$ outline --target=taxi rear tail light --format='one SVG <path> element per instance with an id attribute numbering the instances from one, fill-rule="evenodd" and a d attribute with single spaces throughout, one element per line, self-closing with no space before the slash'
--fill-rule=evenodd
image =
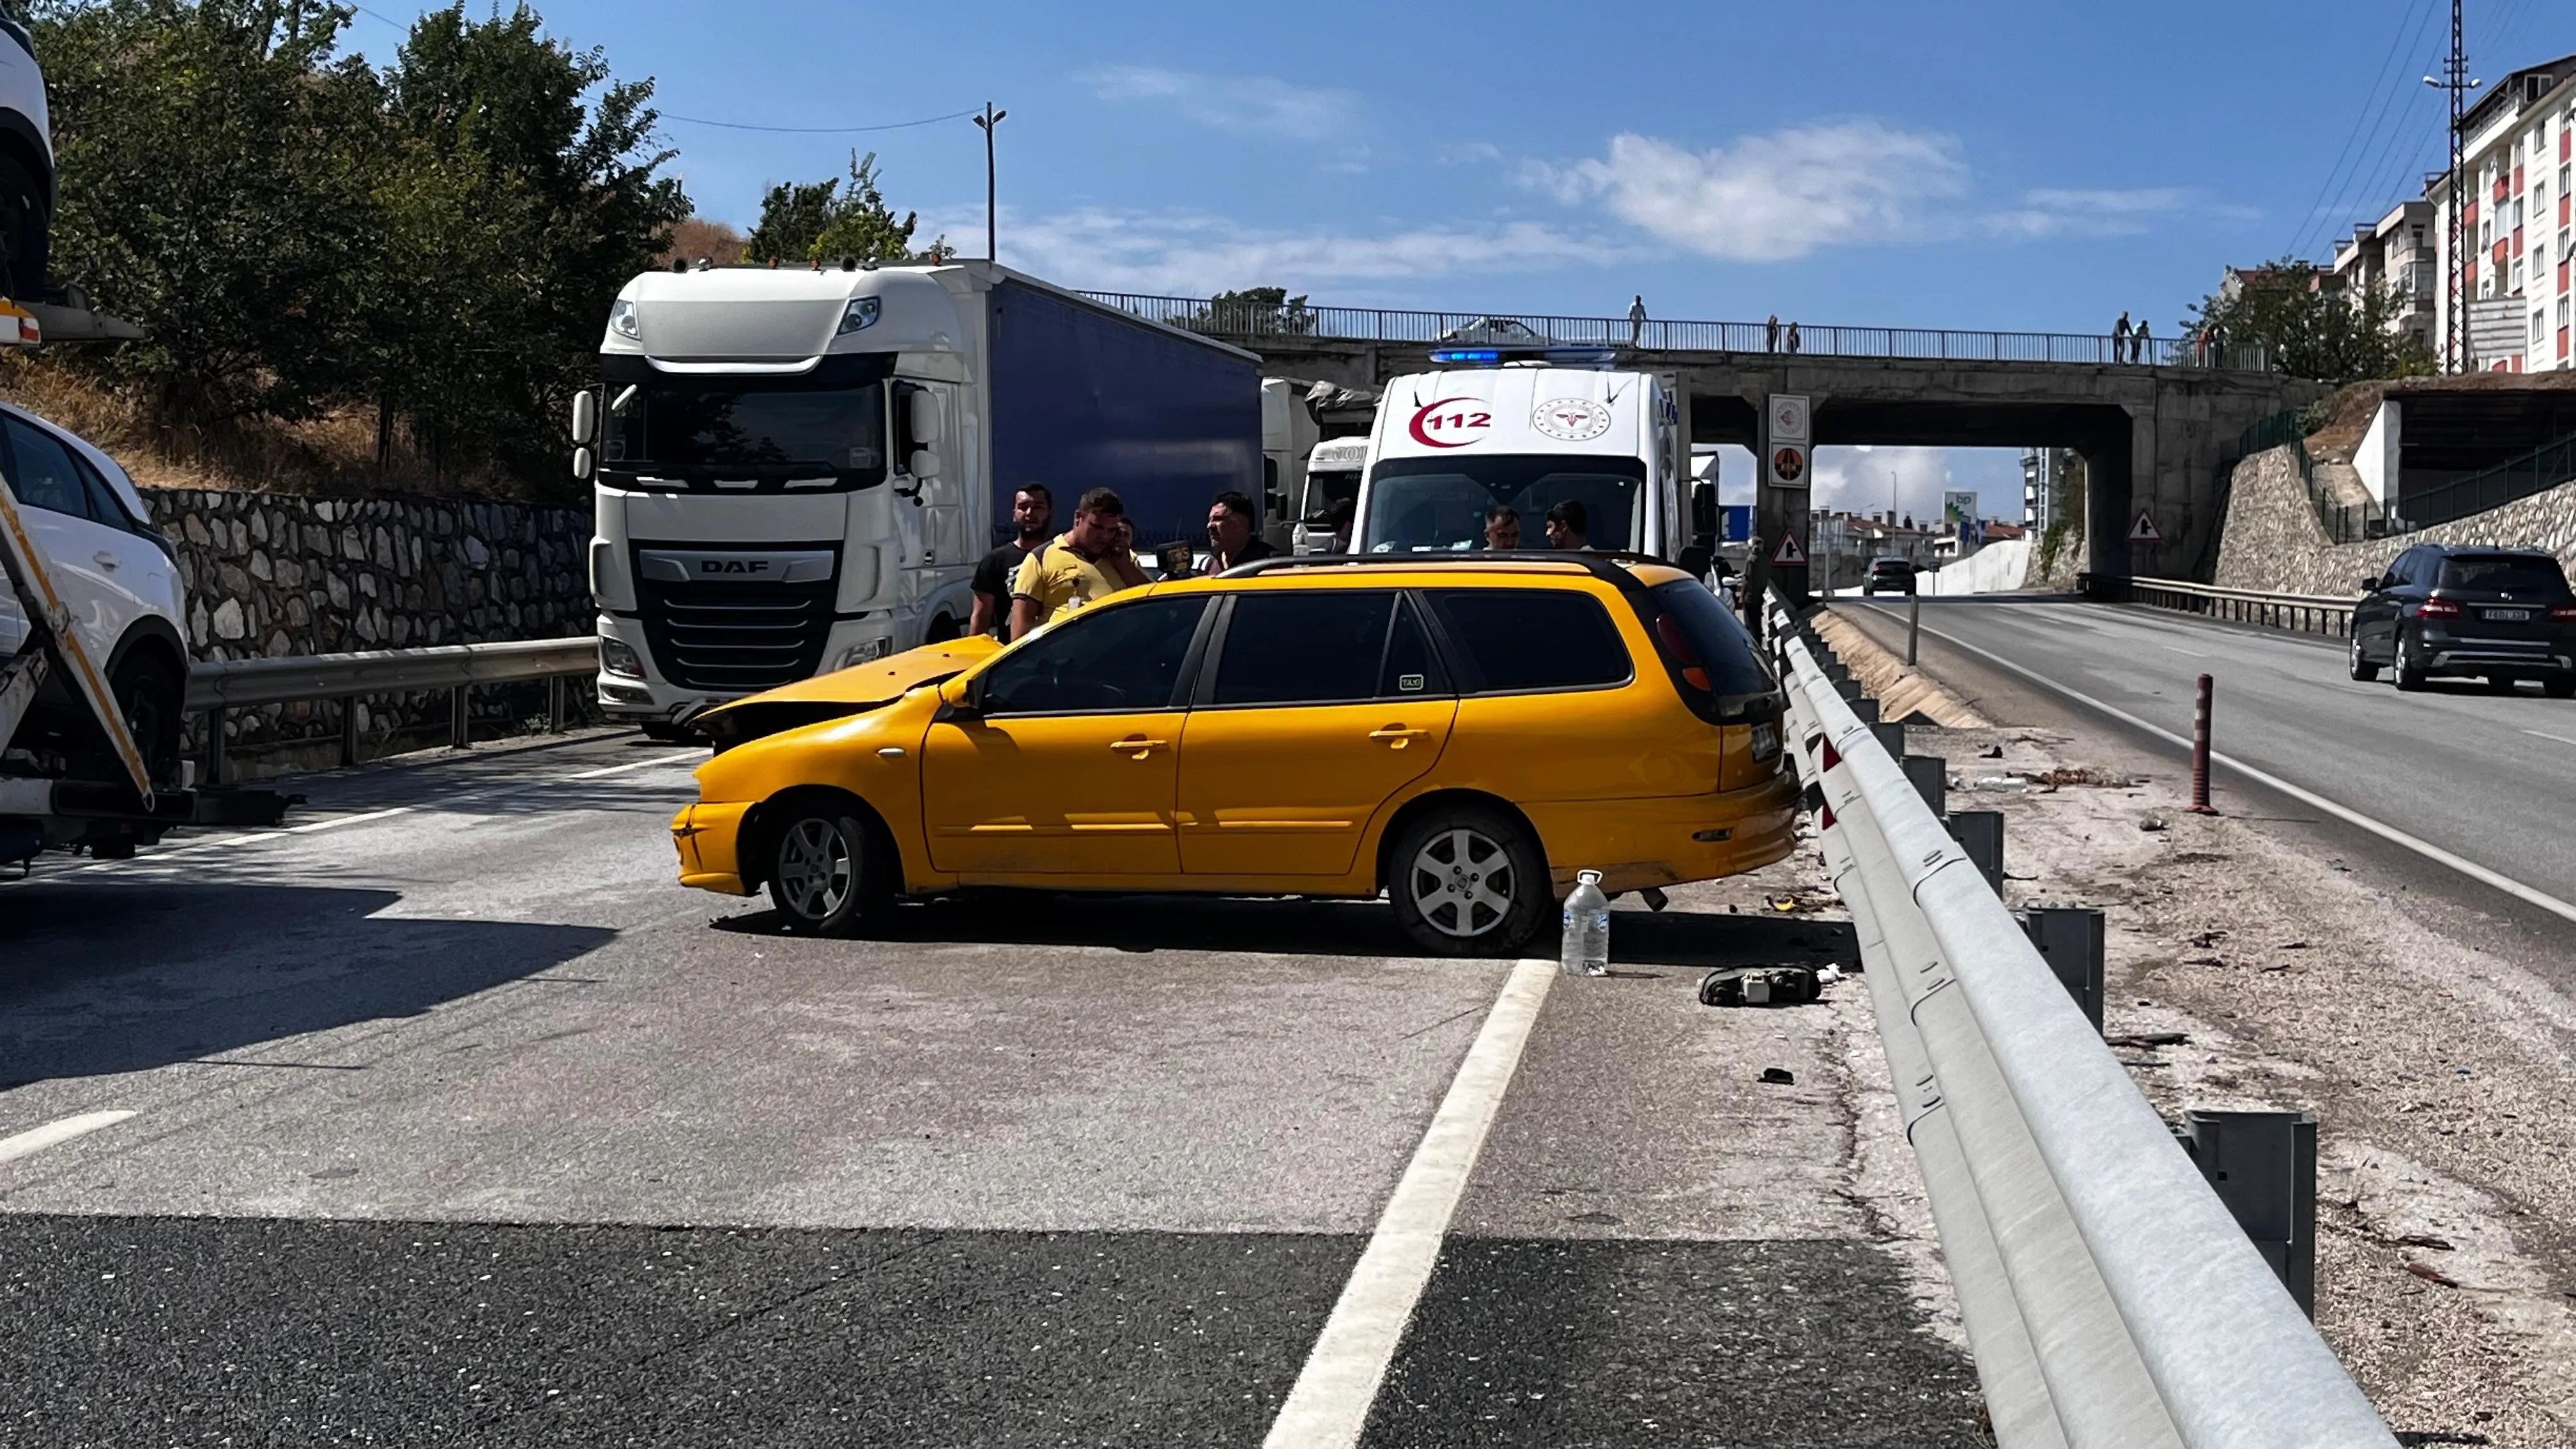
<path id="1" fill-rule="evenodd" d="M 1662 614 L 1655 619 L 1655 631 L 1659 642 L 1680 672 L 1683 679 L 1693 687 L 1704 692 L 1710 692 L 1712 688 L 1709 676 L 1676 620 L 1670 614 Z"/>

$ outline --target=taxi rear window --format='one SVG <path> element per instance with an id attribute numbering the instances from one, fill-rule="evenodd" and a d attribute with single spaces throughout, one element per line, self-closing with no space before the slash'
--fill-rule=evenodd
<path id="1" fill-rule="evenodd" d="M 1774 682 L 1744 625 L 1699 581 L 1683 579 L 1652 586 L 1648 592 L 1655 605 L 1676 625 L 1710 681 L 1709 693 L 1721 697 L 1761 694 L 1774 689 Z"/>
<path id="2" fill-rule="evenodd" d="M 1512 692 L 1597 688 L 1625 683 L 1633 671 L 1624 641 L 1600 601 L 1589 593 L 1566 590 L 1487 588 L 1427 591 L 1425 596 L 1449 639 L 1461 654 L 1470 678 L 1460 682 L 1465 692 Z"/>

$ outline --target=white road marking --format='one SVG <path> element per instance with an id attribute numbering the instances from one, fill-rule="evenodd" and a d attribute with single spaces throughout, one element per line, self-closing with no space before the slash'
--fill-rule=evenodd
<path id="1" fill-rule="evenodd" d="M 2192 650 L 2169 644 L 2160 646 L 2170 651 L 2196 658 L 2206 658 L 2212 657 L 2201 651 Z"/>
<path id="2" fill-rule="evenodd" d="M 566 781 L 587 780 L 699 758 L 703 751 L 685 750 L 556 777 L 507 782 L 421 802 L 324 818 L 274 830 L 251 830 L 190 839 L 154 850 L 147 860 L 153 861 L 228 845 L 254 842 L 323 831 L 486 800 L 498 796 L 537 790 Z M 46 874 L 57 875 L 102 870 L 136 871 L 137 863 L 126 861 L 93 861 Z"/>
<path id="3" fill-rule="evenodd" d="M 1531 959 L 1515 965 L 1420 1143 L 1264 1443 L 1264 1449 L 1347 1449 L 1357 1443 L 1402 1335 L 1439 1256 L 1445 1235 L 1558 967 L 1556 962 Z"/>
<path id="4" fill-rule="evenodd" d="M 2258 783 L 2336 817 L 2457 872 L 2571 922 L 2576 922 L 2576 903 L 2567 902 L 2213 749 L 2210 759 Z M 1924 632 L 2019 675 L 2051 691 L 2162 740 L 2189 750 L 2192 741 L 2059 683 L 2013 661 L 1953 636 L 1926 628 Z"/>
<path id="5" fill-rule="evenodd" d="M 137 1114 L 128 1110 L 107 1110 L 73 1116 L 0 1140 L 0 1162 L 11 1161 L 100 1129 L 121 1123 Z"/>
<path id="6" fill-rule="evenodd" d="M 2523 733 L 2552 741 L 2570 745 L 2576 745 L 2576 738 L 2538 730 L 2524 729 Z"/>
<path id="7" fill-rule="evenodd" d="M 577 780 L 597 778 L 692 759 L 709 757 L 705 750 L 684 750 L 654 757 L 571 774 L 563 778 Z"/>

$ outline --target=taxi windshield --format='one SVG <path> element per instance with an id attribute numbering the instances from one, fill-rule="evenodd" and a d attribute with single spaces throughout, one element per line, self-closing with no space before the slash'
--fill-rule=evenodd
<path id="1" fill-rule="evenodd" d="M 1359 546 L 1365 552 L 1465 551 L 1484 547 L 1486 516 L 1491 507 L 1509 507 L 1519 515 L 1521 547 L 1546 548 L 1544 521 L 1549 507 L 1561 502 L 1579 503 L 1584 511 L 1586 543 L 1595 549 L 1644 550 L 1644 460 L 1617 456 L 1534 454 L 1386 459 L 1372 471 Z"/>

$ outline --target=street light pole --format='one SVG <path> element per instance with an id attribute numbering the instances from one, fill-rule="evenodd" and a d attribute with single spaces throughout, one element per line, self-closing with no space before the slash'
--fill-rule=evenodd
<path id="1" fill-rule="evenodd" d="M 994 132 L 999 123 L 1007 116 L 1007 111 L 997 109 L 988 101 L 982 113 L 973 116 L 972 120 L 985 135 L 987 158 L 987 260 L 998 263 Z"/>

